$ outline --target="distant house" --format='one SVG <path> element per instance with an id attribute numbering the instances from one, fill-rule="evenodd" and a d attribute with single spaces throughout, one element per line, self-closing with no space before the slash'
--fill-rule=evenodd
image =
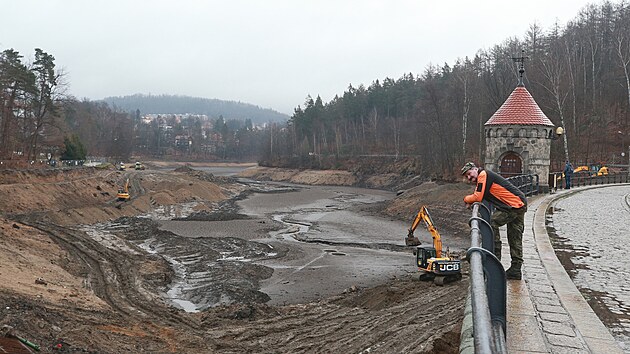
<path id="1" fill-rule="evenodd" d="M 175 147 L 178 149 L 184 149 L 189 147 L 192 146 L 193 140 L 191 136 L 187 135 L 179 135 L 175 136 Z"/>
<path id="2" fill-rule="evenodd" d="M 217 152 L 217 146 L 214 144 L 202 144 L 201 147 L 202 151 L 206 153 L 213 154 Z"/>

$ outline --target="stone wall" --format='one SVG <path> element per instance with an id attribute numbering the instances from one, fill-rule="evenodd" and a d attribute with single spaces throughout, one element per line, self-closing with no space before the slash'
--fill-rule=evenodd
<path id="1" fill-rule="evenodd" d="M 513 152 L 519 155 L 522 160 L 522 168 L 523 174 L 536 174 L 539 176 L 540 186 L 548 186 L 548 176 L 549 172 L 551 139 L 554 133 L 554 127 L 547 126 L 515 125 L 492 125 L 485 128 L 486 144 L 485 168 L 496 172 L 500 172 L 500 163 L 503 157 L 509 152 Z"/>

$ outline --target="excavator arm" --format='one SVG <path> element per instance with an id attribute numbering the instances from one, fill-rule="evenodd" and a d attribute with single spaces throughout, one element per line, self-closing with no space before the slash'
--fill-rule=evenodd
<path id="1" fill-rule="evenodd" d="M 129 192 L 129 178 L 127 178 L 125 183 L 124 186 L 124 192 L 127 193 Z"/>
<path id="2" fill-rule="evenodd" d="M 118 193 L 117 194 L 117 199 L 120 201 L 124 201 L 129 199 L 130 198 L 129 191 L 129 179 L 127 179 L 123 187 L 124 188 L 119 189 Z"/>
<path id="3" fill-rule="evenodd" d="M 411 227 L 408 231 L 408 235 L 405 239 L 406 246 L 415 246 L 421 244 L 418 238 L 413 235 L 420 222 L 424 222 L 433 239 L 433 245 L 436 251 L 436 257 L 441 257 L 442 251 L 442 246 L 441 237 L 434 225 L 431 217 L 426 207 L 423 205 L 420 209 L 413 222 Z"/>

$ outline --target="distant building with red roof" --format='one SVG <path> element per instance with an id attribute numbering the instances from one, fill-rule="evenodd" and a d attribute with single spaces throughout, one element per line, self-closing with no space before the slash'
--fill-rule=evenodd
<path id="1" fill-rule="evenodd" d="M 554 125 L 542 111 L 529 92 L 524 86 L 522 80 L 502 105 L 485 124 L 486 149 L 485 162 L 485 168 L 499 173 L 506 177 L 525 174 L 533 174 L 538 175 L 540 185 L 543 190 L 548 188 L 548 179 L 550 160 L 550 152 L 551 142 L 555 134 Z"/>
<path id="2" fill-rule="evenodd" d="M 527 89 L 523 86 L 517 86 L 504 103 L 485 124 L 486 127 L 492 125 L 537 125 L 554 127 L 554 125 L 541 110 Z"/>

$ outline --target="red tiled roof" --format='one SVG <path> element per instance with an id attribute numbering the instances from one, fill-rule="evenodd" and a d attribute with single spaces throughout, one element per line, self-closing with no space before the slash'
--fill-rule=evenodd
<path id="1" fill-rule="evenodd" d="M 484 125 L 509 125 L 513 124 L 524 125 L 534 125 L 555 126 L 541 110 L 531 95 L 524 86 L 518 86 L 510 95 L 504 103 Z"/>

